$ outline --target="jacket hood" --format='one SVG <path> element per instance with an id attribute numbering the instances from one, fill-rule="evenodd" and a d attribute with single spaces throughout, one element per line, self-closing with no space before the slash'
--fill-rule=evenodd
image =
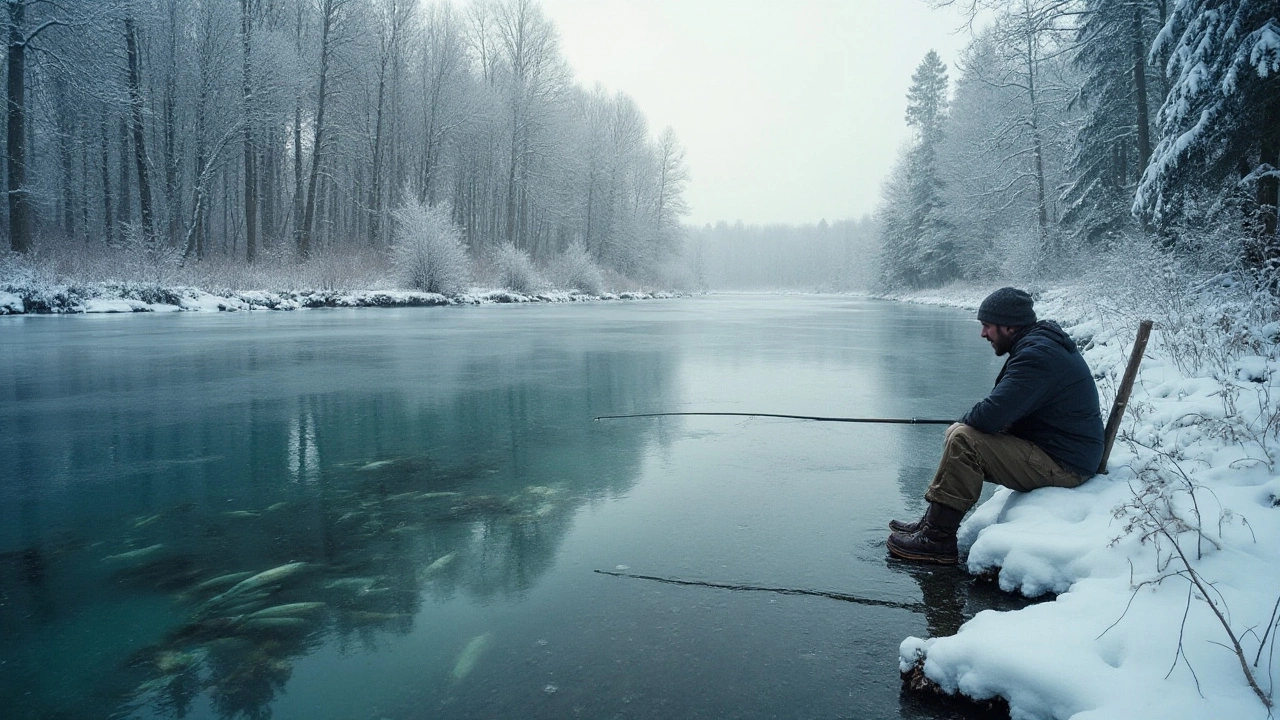
<path id="1" fill-rule="evenodd" d="M 1070 353 L 1078 352 L 1078 348 L 1074 340 L 1053 320 L 1041 320 L 1025 329 L 1021 337 L 1015 340 L 1015 345 L 1024 341 L 1037 340 L 1044 342 L 1048 341 L 1055 342 L 1060 345 Z"/>

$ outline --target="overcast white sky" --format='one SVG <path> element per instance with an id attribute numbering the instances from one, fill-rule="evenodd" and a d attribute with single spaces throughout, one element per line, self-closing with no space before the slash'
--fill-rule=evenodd
<path id="1" fill-rule="evenodd" d="M 955 12 L 931 9 L 924 0 L 541 0 L 543 10 L 560 31 L 562 51 L 583 86 L 599 84 L 631 94 L 648 119 L 653 136 L 670 124 L 686 149 L 691 178 L 686 197 L 692 209 L 688 222 L 804 223 L 858 217 L 874 211 L 882 182 L 908 134 L 903 117 L 911 74 L 929 49 L 937 50 L 955 78 L 954 62 L 968 39 Z"/>

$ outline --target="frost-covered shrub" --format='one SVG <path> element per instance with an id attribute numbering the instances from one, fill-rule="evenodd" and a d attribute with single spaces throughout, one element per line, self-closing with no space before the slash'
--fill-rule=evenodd
<path id="1" fill-rule="evenodd" d="M 1011 227 L 998 234 L 993 240 L 994 256 L 1001 258 L 999 275 L 1016 282 L 1025 282 L 1038 276 L 1043 256 L 1043 248 L 1038 233 L 1026 228 L 1018 227 Z"/>
<path id="2" fill-rule="evenodd" d="M 1155 321 L 1154 345 L 1186 376 L 1229 377 L 1240 359 L 1254 355 L 1280 360 L 1280 349 L 1270 331 L 1280 328 L 1280 301 L 1270 290 L 1265 275 L 1246 267 L 1224 272 L 1225 258 L 1205 263 L 1204 255 L 1175 252 L 1154 244 L 1149 237 L 1137 235 L 1119 240 L 1102 257 L 1093 259 L 1092 270 L 1078 274 L 1078 282 L 1097 304 L 1107 309 L 1109 315 L 1124 319 L 1127 326 L 1136 327 L 1139 320 L 1148 319 Z M 1228 245 L 1230 238 L 1224 238 L 1222 244 Z"/>
<path id="3" fill-rule="evenodd" d="M 575 240 L 557 259 L 551 270 L 553 280 L 561 290 L 575 290 L 592 295 L 599 295 L 604 288 L 602 271 L 585 247 L 580 241 Z"/>
<path id="4" fill-rule="evenodd" d="M 0 257 L 0 292 L 6 292 L 20 297 L 27 313 L 76 312 L 82 309 L 85 303 L 97 294 L 92 287 L 70 281 L 55 269 L 54 262 L 38 250 L 29 254 L 5 253 Z"/>
<path id="5" fill-rule="evenodd" d="M 392 214 L 396 224 L 393 235 L 393 262 L 401 278 L 415 289 L 449 295 L 460 293 L 469 282 L 470 266 L 460 229 L 452 223 L 448 213 L 443 208 L 427 206 L 412 199 Z"/>
<path id="6" fill-rule="evenodd" d="M 122 249 L 124 264 L 117 279 L 124 281 L 132 281 L 137 284 L 158 288 L 175 283 L 182 263 L 182 254 L 181 250 L 160 240 L 145 238 L 139 226 L 128 224 L 125 228 L 125 237 Z"/>
<path id="7" fill-rule="evenodd" d="M 345 293 L 373 289 L 386 277 L 389 268 L 386 254 L 379 249 L 366 246 L 323 247 L 313 251 L 311 258 L 301 266 L 293 265 L 295 278 L 283 285 L 277 282 L 268 287 L 296 288 L 300 282 L 303 287 L 330 292 L 341 292 Z M 287 261 L 279 269 L 288 270 L 291 264 Z"/>
<path id="8" fill-rule="evenodd" d="M 181 304 L 181 297 L 175 289 L 159 285 L 142 282 L 120 282 L 118 283 L 103 283 L 101 288 L 106 296 L 138 300 L 150 304 L 162 304 L 177 305 Z"/>
<path id="9" fill-rule="evenodd" d="M 528 254 L 510 243 L 505 243 L 494 250 L 489 261 L 495 274 L 495 280 L 501 287 L 516 292 L 528 294 L 540 290 L 544 284 Z"/>
<path id="10" fill-rule="evenodd" d="M 281 243 L 275 246 L 262 249 L 252 264 L 220 253 L 213 253 L 197 261 L 188 261 L 185 266 L 187 283 L 219 296 L 230 296 L 240 291 L 265 290 L 283 291 L 312 286 L 308 268 L 297 263 L 291 243 Z"/>

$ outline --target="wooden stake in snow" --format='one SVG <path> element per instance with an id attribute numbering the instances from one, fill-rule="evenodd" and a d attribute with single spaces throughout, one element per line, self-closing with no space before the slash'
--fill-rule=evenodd
<path id="1" fill-rule="evenodd" d="M 1134 346 L 1107 422 L 1104 435 L 1105 441 L 1103 454 L 1097 473 L 1102 474 L 1107 472 L 1108 459 L 1122 419 L 1145 349 L 1152 326 L 1152 320 L 1143 320 L 1140 324 Z"/>

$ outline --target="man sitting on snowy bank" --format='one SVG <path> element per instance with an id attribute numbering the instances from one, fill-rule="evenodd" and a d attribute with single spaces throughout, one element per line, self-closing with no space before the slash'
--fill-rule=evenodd
<path id="1" fill-rule="evenodd" d="M 951 565 L 959 560 L 955 535 L 965 513 L 977 502 L 985 479 L 1022 492 L 1042 487 L 1076 487 L 1095 474 L 1103 453 L 1104 435 L 1097 388 L 1092 375 L 1073 340 L 1054 321 L 1037 321 L 1030 294 L 1007 286 L 991 294 L 981 303 L 978 313 L 982 337 L 991 344 L 997 356 L 1008 356 L 991 393 L 947 429 L 942 459 L 925 497 L 929 505 L 922 519 L 913 523 L 890 520 L 889 554 L 899 558 Z"/>

